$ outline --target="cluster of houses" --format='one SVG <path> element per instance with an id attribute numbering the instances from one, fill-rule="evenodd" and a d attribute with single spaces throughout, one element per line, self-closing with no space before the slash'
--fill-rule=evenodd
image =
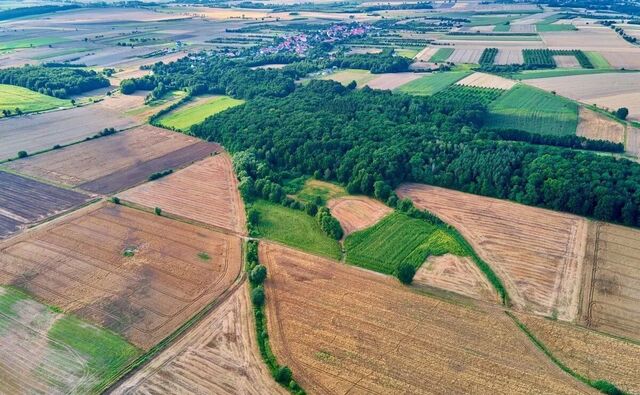
<path id="1" fill-rule="evenodd" d="M 260 54 L 274 54 L 288 52 L 288 53 L 303 54 L 307 52 L 314 44 L 324 42 L 332 43 L 353 37 L 360 37 L 366 35 L 371 29 L 371 25 L 359 23 L 350 23 L 348 24 L 335 24 L 328 28 L 311 34 L 301 33 L 286 37 L 274 45 L 260 49 Z"/>

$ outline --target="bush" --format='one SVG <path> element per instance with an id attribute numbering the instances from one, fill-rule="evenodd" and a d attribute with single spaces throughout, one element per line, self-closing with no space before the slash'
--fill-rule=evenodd
<path id="1" fill-rule="evenodd" d="M 259 211 L 253 208 L 252 208 L 248 210 L 247 214 L 247 218 L 249 223 L 254 226 L 258 224 L 260 219 L 260 215 Z"/>
<path id="2" fill-rule="evenodd" d="M 267 270 L 265 266 L 263 265 L 256 265 L 251 271 L 249 277 L 250 281 L 254 284 L 259 285 L 263 283 L 267 276 Z"/>
<path id="3" fill-rule="evenodd" d="M 264 304 L 265 300 L 265 297 L 264 288 L 260 285 L 256 287 L 251 291 L 251 299 L 254 305 L 258 307 L 260 307 Z"/>
<path id="4" fill-rule="evenodd" d="M 416 270 L 411 264 L 407 263 L 401 263 L 398 267 L 396 275 L 400 282 L 407 285 L 412 283 Z"/>
<path id="5" fill-rule="evenodd" d="M 172 173 L 173 172 L 172 168 L 161 172 L 157 172 L 152 174 L 148 177 L 148 181 L 153 181 L 168 175 Z"/>
<path id="6" fill-rule="evenodd" d="M 592 386 L 602 392 L 609 395 L 622 395 L 625 393 L 619 389 L 613 384 L 607 381 L 603 380 L 598 380 L 594 382 L 593 381 Z"/>
<path id="7" fill-rule="evenodd" d="M 23 150 L 18 152 L 18 158 L 24 158 L 28 156 L 28 152 Z"/>
<path id="8" fill-rule="evenodd" d="M 628 108 L 624 107 L 620 107 L 622 108 L 617 109 L 615 113 L 616 117 L 617 117 L 622 120 L 626 120 L 627 117 L 629 112 Z"/>
<path id="9" fill-rule="evenodd" d="M 114 204 L 120 204 L 120 200 L 119 198 L 114 196 L 112 199 L 111 199 Z"/>
<path id="10" fill-rule="evenodd" d="M 156 215 L 160 216 L 162 213 L 162 212 L 161 208 L 157 207 L 155 207 L 154 211 Z"/>
<path id="11" fill-rule="evenodd" d="M 274 379 L 279 383 L 287 385 L 291 382 L 292 377 L 292 373 L 290 369 L 286 366 L 282 366 L 278 368 L 274 374 Z"/>

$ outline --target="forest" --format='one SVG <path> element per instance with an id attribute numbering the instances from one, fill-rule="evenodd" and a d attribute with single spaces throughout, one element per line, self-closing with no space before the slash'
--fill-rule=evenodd
<path id="1" fill-rule="evenodd" d="M 20 86 L 47 95 L 63 99 L 92 90 L 110 86 L 108 79 L 92 70 L 88 70 L 72 67 L 58 67 L 28 66 L 0 69 L 0 84 L 4 84 Z"/>

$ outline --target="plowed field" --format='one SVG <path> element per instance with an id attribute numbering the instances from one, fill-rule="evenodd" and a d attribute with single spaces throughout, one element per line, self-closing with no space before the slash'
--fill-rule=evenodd
<path id="1" fill-rule="evenodd" d="M 260 260 L 268 266 L 269 276 L 265 284 L 269 332 L 272 348 L 280 363 L 290 366 L 298 382 L 310 393 L 322 394 L 351 393 L 422 393 L 461 393 L 494 394 L 552 393 L 557 394 L 588 393 L 588 389 L 550 363 L 529 341 L 507 316 L 500 312 L 489 313 L 444 302 L 411 292 L 392 279 L 286 248 L 263 242 L 260 246 Z"/>
<path id="2" fill-rule="evenodd" d="M 617 122 L 584 107 L 580 107 L 579 112 L 579 121 L 576 134 L 579 136 L 594 140 L 604 140 L 616 143 L 625 143 L 625 127 L 622 123 Z"/>
<path id="3" fill-rule="evenodd" d="M 234 174 L 231 159 L 225 152 L 202 160 L 186 168 L 161 179 L 143 184 L 118 195 L 123 199 L 152 208 L 159 207 L 166 212 L 202 222 L 243 234 L 245 227 L 245 217 L 243 205 L 237 187 L 237 180 Z"/>
<path id="4" fill-rule="evenodd" d="M 587 234 L 587 221 L 579 217 L 513 203 L 420 184 L 404 184 L 396 191 L 400 197 L 412 199 L 417 207 L 429 210 L 458 229 L 472 245 L 477 253 L 489 264 L 504 282 L 513 303 L 517 308 L 570 321 L 577 315 L 582 264 Z"/>
<path id="5" fill-rule="evenodd" d="M 373 199 L 361 196 L 347 196 L 330 200 L 327 205 L 330 209 L 332 214 L 340 223 L 346 235 L 373 225 L 393 210 L 379 201 Z"/>
<path id="6" fill-rule="evenodd" d="M 240 272 L 240 239 L 120 206 L 104 204 L 86 208 L 38 229 L 19 236 L 0 246 L 0 283 L 18 286 L 47 303 L 121 334 L 138 347 L 148 349 L 171 333 L 185 321 L 226 290 Z"/>

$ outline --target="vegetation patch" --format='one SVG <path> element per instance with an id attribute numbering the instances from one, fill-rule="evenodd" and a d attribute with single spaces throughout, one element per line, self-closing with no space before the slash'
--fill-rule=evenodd
<path id="1" fill-rule="evenodd" d="M 440 48 L 429 60 L 429 62 L 436 63 L 441 63 L 447 61 L 454 51 L 454 48 Z"/>
<path id="2" fill-rule="evenodd" d="M 70 101 L 64 100 L 49 96 L 18 86 L 0 84 L 0 117 L 5 116 L 22 113 L 26 113 L 42 111 L 63 107 L 71 107 Z"/>
<path id="3" fill-rule="evenodd" d="M 488 119 L 487 126 L 498 129 L 517 129 L 532 133 L 559 135 L 575 135 L 578 123 L 578 105 L 574 102 L 563 97 L 524 85 L 517 85 L 490 105 L 490 113 Z"/>
<path id="4" fill-rule="evenodd" d="M 413 95 L 432 95 L 454 84 L 454 83 L 471 74 L 471 71 L 454 71 L 452 72 L 439 72 L 427 75 L 416 80 L 410 82 L 398 88 L 397 91 Z"/>
<path id="5" fill-rule="evenodd" d="M 89 91 L 100 88 L 108 87 L 110 84 L 108 79 L 94 71 L 73 67 L 63 67 L 31 66 L 27 65 L 22 67 L 13 67 L 0 70 L 0 84 L 6 84 L 19 86 L 37 91 L 40 93 L 59 98 L 67 98 L 72 95 L 80 94 Z"/>
<path id="6" fill-rule="evenodd" d="M 491 88 L 483 88 L 460 85 L 452 85 L 434 95 L 435 98 L 439 98 L 447 100 L 452 99 L 456 99 L 469 104 L 479 103 L 485 106 L 489 105 L 500 97 L 505 91 L 501 89 Z"/>
<path id="7" fill-rule="evenodd" d="M 160 117 L 158 121 L 162 126 L 183 131 L 189 131 L 192 125 L 197 124 L 203 121 L 208 117 L 216 114 L 225 110 L 240 105 L 245 101 L 232 98 L 228 96 L 216 96 L 204 99 L 198 99 L 193 103 L 178 108 Z"/>
<path id="8" fill-rule="evenodd" d="M 344 188 L 336 184 L 315 179 L 308 179 L 300 188 L 291 192 L 294 198 L 304 203 L 312 203 L 321 206 L 325 205 L 329 200 L 343 196 L 347 194 Z M 295 180 L 284 186 L 295 187 Z"/>

